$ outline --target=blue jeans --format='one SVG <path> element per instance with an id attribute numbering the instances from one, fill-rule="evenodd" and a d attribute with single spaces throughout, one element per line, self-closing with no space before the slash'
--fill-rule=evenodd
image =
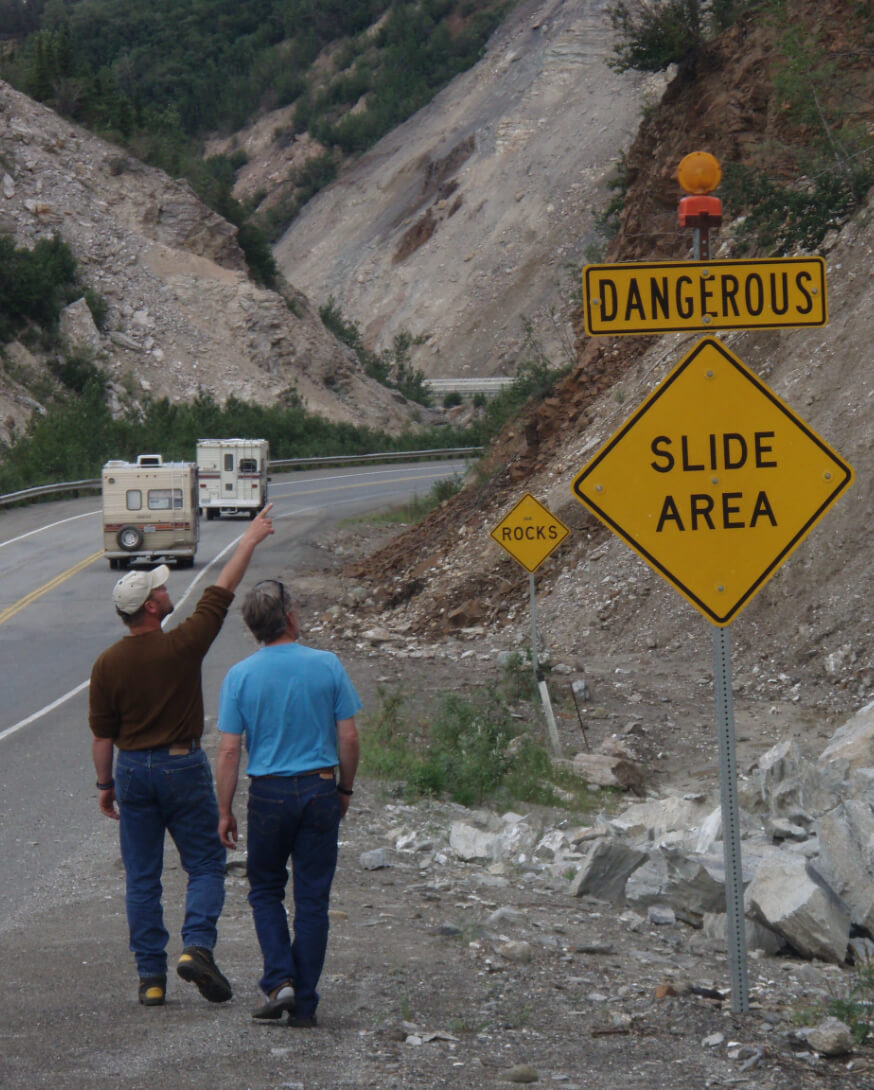
<path id="1" fill-rule="evenodd" d="M 182 937 L 184 945 L 213 949 L 217 939 L 217 921 L 224 903 L 224 877 L 226 853 L 217 833 L 218 813 L 210 766 L 202 749 L 171 757 L 167 748 L 138 751 L 119 751 L 116 763 L 116 798 L 119 804 L 121 853 L 126 873 L 126 903 L 130 940 L 140 977 L 166 975 L 167 965 L 166 947 L 169 937 L 163 921 L 161 876 L 163 867 L 165 830 L 171 833 L 188 879 Z"/>
<path id="2" fill-rule="evenodd" d="M 318 1002 L 317 984 L 323 967 L 329 930 L 328 910 L 331 886 L 336 867 L 341 804 L 333 778 L 322 778 L 318 773 L 302 776 L 268 776 L 251 778 L 248 801 L 248 848 L 247 869 L 254 923 L 264 962 L 264 974 L 259 983 L 265 994 L 287 981 L 294 982 L 297 1014 L 305 1018 L 314 1013 Z M 287 915 L 283 902 L 289 874 L 286 864 L 291 857 L 294 907 L 294 941 L 290 935 Z"/>

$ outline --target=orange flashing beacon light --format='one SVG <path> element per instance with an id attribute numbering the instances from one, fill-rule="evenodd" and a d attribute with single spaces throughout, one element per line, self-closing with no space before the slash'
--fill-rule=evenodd
<path id="1" fill-rule="evenodd" d="M 722 209 L 721 200 L 708 194 L 719 185 L 721 178 L 721 168 L 717 159 L 708 152 L 693 152 L 684 157 L 677 169 L 677 179 L 680 185 L 689 195 L 681 199 L 679 206 L 679 226 L 684 227 L 715 227 L 720 225 Z"/>

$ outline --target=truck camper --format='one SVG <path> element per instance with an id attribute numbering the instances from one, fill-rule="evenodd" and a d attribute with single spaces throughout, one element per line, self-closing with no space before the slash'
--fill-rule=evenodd
<path id="1" fill-rule="evenodd" d="M 196 463 L 187 462 L 164 462 L 161 454 L 140 454 L 135 463 L 111 459 L 102 468 L 103 530 L 104 551 L 111 569 L 124 569 L 133 560 L 159 561 L 174 559 L 179 567 L 192 567 L 199 539 L 199 517 Z"/>
<path id="2" fill-rule="evenodd" d="M 210 521 L 220 515 L 247 514 L 252 520 L 268 501 L 268 481 L 269 445 L 266 439 L 201 439 L 197 441 L 196 454 L 199 482 L 198 491 L 200 509 Z"/>

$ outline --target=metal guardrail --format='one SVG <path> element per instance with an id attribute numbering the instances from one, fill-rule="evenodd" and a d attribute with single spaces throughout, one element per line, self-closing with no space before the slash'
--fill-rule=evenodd
<path id="1" fill-rule="evenodd" d="M 382 452 L 358 455 L 321 456 L 306 458 L 273 460 L 268 463 L 268 471 L 278 470 L 314 468 L 331 465 L 356 464 L 371 462 L 392 462 L 459 457 L 473 457 L 482 452 L 483 447 L 463 447 L 459 448 L 439 448 L 430 450 L 401 452 Z M 100 490 L 101 478 L 70 482 L 63 482 L 43 485 L 6 494 L 0 496 L 0 507 L 39 498 L 47 495 L 70 492 Z"/>
<path id="2" fill-rule="evenodd" d="M 271 460 L 268 464 L 268 470 L 284 468 L 315 468 L 321 465 L 352 464 L 381 461 L 386 462 L 433 459 L 457 457 L 472 457 L 482 452 L 483 447 L 464 447 L 460 448 L 440 448 L 421 451 L 399 452 L 386 452 L 356 455 L 322 456 L 299 459 Z"/>
<path id="3" fill-rule="evenodd" d="M 461 378 L 431 378 L 425 380 L 427 387 L 435 393 L 456 392 L 462 394 L 469 395 L 480 393 L 493 395 L 513 384 L 515 378 L 502 376 L 493 376 L 489 377 Z"/>

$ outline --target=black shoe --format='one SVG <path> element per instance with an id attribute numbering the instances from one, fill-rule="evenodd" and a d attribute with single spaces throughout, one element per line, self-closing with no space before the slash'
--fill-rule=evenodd
<path id="1" fill-rule="evenodd" d="M 146 1006 L 153 1006 L 164 1005 L 166 993 L 166 976 L 152 976 L 139 979 L 138 999 L 140 1004 Z"/>
<path id="2" fill-rule="evenodd" d="M 291 1018 L 295 1013 L 295 997 L 292 983 L 288 981 L 269 992 L 267 1002 L 251 1014 L 253 1018 L 259 1020 L 277 1020 L 281 1018 L 284 1012 L 288 1011 Z"/>
<path id="3" fill-rule="evenodd" d="M 315 1028 L 318 1024 L 315 1014 L 304 1016 L 291 1015 L 289 1019 L 289 1026 L 295 1028 Z"/>
<path id="4" fill-rule="evenodd" d="M 229 1000 L 232 996 L 232 987 L 216 965 L 211 950 L 202 947 L 190 946 L 184 948 L 177 964 L 177 974 L 184 980 L 195 983 L 203 997 L 211 1002 L 220 1003 Z"/>

